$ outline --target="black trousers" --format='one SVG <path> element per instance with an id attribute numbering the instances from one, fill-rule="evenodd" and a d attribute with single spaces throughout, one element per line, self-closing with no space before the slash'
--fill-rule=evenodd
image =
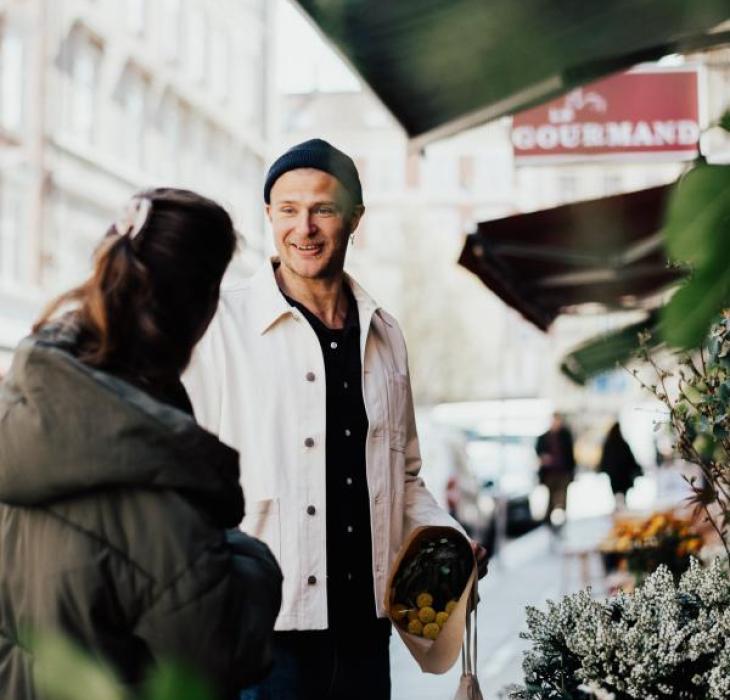
<path id="1" fill-rule="evenodd" d="M 383 625 L 376 634 L 370 633 L 362 637 L 358 636 L 357 630 L 349 630 L 344 635 L 330 630 L 279 632 L 274 634 L 274 665 L 268 677 L 255 687 L 244 690 L 241 695 L 241 700 L 390 700 L 390 668 L 389 653 L 390 627 Z"/>

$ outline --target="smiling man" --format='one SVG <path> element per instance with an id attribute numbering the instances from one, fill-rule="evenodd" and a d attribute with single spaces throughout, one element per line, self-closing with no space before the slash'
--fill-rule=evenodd
<path id="1" fill-rule="evenodd" d="M 386 699 L 390 698 L 389 627 L 384 606 L 386 578 L 407 532 L 418 525 L 457 525 L 436 503 L 419 476 L 420 459 L 404 339 L 396 321 L 378 306 L 344 270 L 348 242 L 364 213 L 360 180 L 352 158 L 317 138 L 293 147 L 271 165 L 263 192 L 277 252 L 249 282 L 223 292 L 219 310 L 185 378 L 199 421 L 239 450 L 246 509 L 242 529 L 269 544 L 284 572 L 283 605 L 276 626 L 274 667 L 267 681 L 243 693 L 244 700 Z M 474 545 L 483 575 L 486 571 L 486 552 Z"/>

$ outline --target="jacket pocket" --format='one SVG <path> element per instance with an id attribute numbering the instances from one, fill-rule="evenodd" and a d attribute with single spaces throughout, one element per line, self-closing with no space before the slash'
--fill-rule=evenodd
<path id="1" fill-rule="evenodd" d="M 257 501 L 247 504 L 247 513 L 242 524 L 243 531 L 267 544 L 279 563 L 281 558 L 281 528 L 279 499 L 275 498 Z"/>
<path id="2" fill-rule="evenodd" d="M 388 372 L 386 385 L 387 389 L 388 415 L 388 428 L 390 448 L 403 453 L 406 447 L 408 412 L 408 377 L 404 374 Z"/>

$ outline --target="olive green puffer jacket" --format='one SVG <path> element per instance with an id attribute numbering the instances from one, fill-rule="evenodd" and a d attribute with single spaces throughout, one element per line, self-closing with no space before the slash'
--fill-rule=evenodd
<path id="1" fill-rule="evenodd" d="M 33 652 L 24 645 L 24 629 L 61 631 L 112 664 L 133 689 L 157 660 L 169 659 L 184 663 L 207 678 L 222 697 L 235 697 L 238 689 L 259 679 L 269 667 L 271 634 L 280 605 L 281 571 L 266 545 L 239 533 L 226 535 L 226 528 L 235 528 L 243 517 L 243 497 L 238 481 L 238 454 L 198 426 L 193 417 L 106 373 L 88 367 L 51 339 L 36 336 L 21 342 L 8 375 L 0 387 L 0 699 L 27 700 L 39 697 L 32 682 Z"/>

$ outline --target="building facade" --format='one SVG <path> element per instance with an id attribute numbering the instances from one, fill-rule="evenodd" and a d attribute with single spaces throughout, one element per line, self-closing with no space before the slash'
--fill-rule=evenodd
<path id="1" fill-rule="evenodd" d="M 0 350 L 0 372 L 7 363 L 8 350 L 26 333 L 35 314 L 52 295 L 79 282 L 89 273 L 92 251 L 129 195 L 148 186 L 183 186 L 211 196 L 228 208 L 247 243 L 239 265 L 243 267 L 262 256 L 263 216 L 260 193 L 269 140 L 271 8 L 265 0 L 157 0 L 7 0 L 0 4 Z"/>

